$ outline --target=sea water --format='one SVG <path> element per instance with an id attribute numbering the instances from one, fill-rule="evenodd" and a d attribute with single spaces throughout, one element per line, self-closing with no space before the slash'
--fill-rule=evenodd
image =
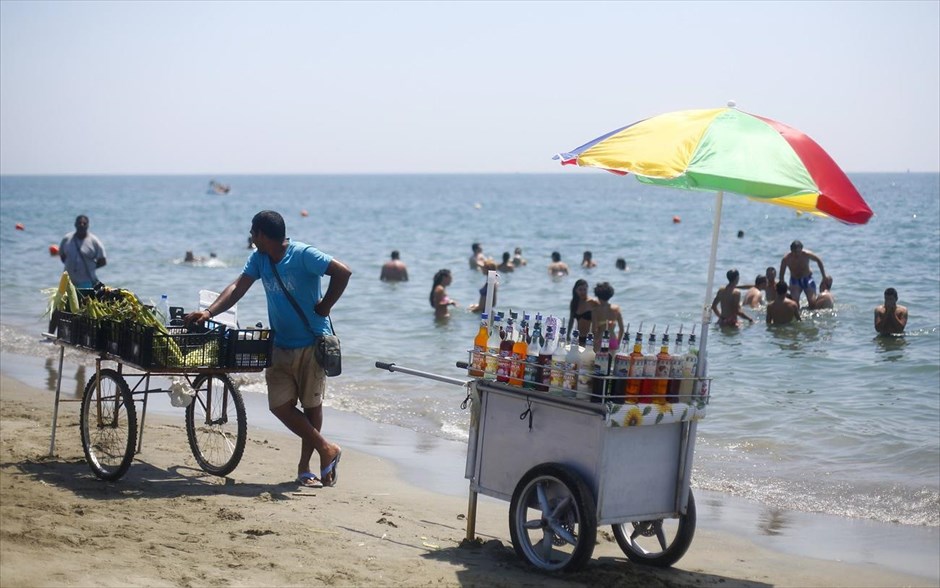
<path id="1" fill-rule="evenodd" d="M 55 389 L 54 349 L 40 342 L 46 300 L 39 290 L 56 286 L 63 264 L 47 250 L 71 230 L 76 214 L 89 215 L 90 229 L 106 246 L 108 265 L 97 272 L 104 283 L 131 289 L 147 303 L 167 293 L 175 305 L 195 309 L 200 289 L 220 290 L 237 277 L 249 253 L 246 247 L 252 214 L 269 207 L 284 214 L 289 236 L 322 249 L 348 264 L 355 274 L 332 314 L 343 343 L 344 374 L 329 381 L 328 407 L 446 439 L 466 439 L 469 416 L 460 406 L 466 392 L 460 387 L 374 368 L 378 360 L 459 378 L 466 374 L 454 364 L 467 359 L 480 318 L 464 309 L 476 300 L 486 277 L 469 269 L 470 243 L 480 242 L 489 257 L 521 247 L 529 265 L 500 277 L 497 307 L 566 317 L 575 279 L 611 282 L 625 321 L 688 331 L 702 319 L 715 196 L 647 186 L 610 174 L 574 169 L 546 175 L 228 176 L 229 195 L 206 194 L 207 177 L 0 177 L 0 349 L 6 358 L 30 357 L 47 366 L 46 388 Z M 851 174 L 851 178 L 876 214 L 866 226 L 851 226 L 730 195 L 725 195 L 714 283 L 721 286 L 728 268 L 737 267 L 745 283 L 779 262 L 795 238 L 821 257 L 834 280 L 835 309 L 804 314 L 802 323 L 770 329 L 763 326 L 764 310 L 745 309 L 758 323 L 733 331 L 710 328 L 707 349 L 712 398 L 706 419 L 698 425 L 693 487 L 734 494 L 781 508 L 935 527 L 940 525 L 940 178 L 937 174 Z M 906 336 L 899 338 L 875 337 L 872 311 L 891 285 L 911 312 Z M 459 302 L 448 321 L 435 322 L 429 300 L 433 274 L 443 267 L 454 272 L 448 295 Z M 263 290 L 257 285 L 237 305 L 241 325 L 268 324 Z M 408 266 L 410 281 L 391 285 L 378 280 L 381 265 L 395 248 Z M 64 393 L 75 395 L 94 367 L 92 355 L 70 350 L 66 358 L 79 369 Z M 572 267 L 569 277 L 553 280 L 546 269 L 554 250 Z M 265 384 L 258 373 L 235 378 L 246 394 L 265 394 Z M 599 266 L 590 270 L 578 267 L 583 251 L 590 250 Z M 187 250 L 208 260 L 194 264 L 182 262 Z M 614 268 L 618 256 L 627 259 L 627 271 Z"/>

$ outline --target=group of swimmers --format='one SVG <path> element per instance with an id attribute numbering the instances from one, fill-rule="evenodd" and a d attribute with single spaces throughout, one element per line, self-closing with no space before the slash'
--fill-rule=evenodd
<path id="1" fill-rule="evenodd" d="M 741 317 L 753 324 L 754 320 L 744 311 L 744 307 L 757 308 L 766 302 L 766 325 L 782 325 L 801 320 L 801 299 L 804 293 L 808 310 L 832 309 L 835 301 L 832 291 L 833 277 L 827 274 L 821 257 L 805 248 L 798 239 L 791 243 L 789 252 L 782 257 L 778 271 L 772 266 L 767 267 L 764 275 L 757 276 L 753 284 L 739 285 L 740 273 L 734 268 L 726 273 L 728 283 L 716 293 L 711 308 L 722 327 L 739 327 Z M 588 332 L 593 333 L 597 342 L 605 329 L 609 331 L 611 341 L 619 340 L 623 333 L 623 322 L 619 307 L 609 302 L 614 293 L 608 281 L 597 284 L 594 291 L 596 298 L 588 297 L 588 282 L 579 279 L 573 287 L 568 332 L 576 325 L 582 342 Z M 895 288 L 887 288 L 884 293 L 885 301 L 875 309 L 875 329 L 880 334 L 901 334 L 906 327 L 908 312 L 906 307 L 897 304 L 898 296 Z M 527 264 L 520 247 L 516 247 L 513 255 L 504 251 L 501 263 L 484 255 L 482 245 L 473 242 L 468 260 L 470 268 L 487 275 L 489 271 L 507 273 Z M 449 317 L 449 307 L 458 304 L 447 295 L 446 289 L 452 282 L 451 270 L 443 269 L 434 275 L 429 301 L 438 319 Z M 394 250 L 391 259 L 383 265 L 380 277 L 382 281 L 404 281 L 408 279 L 407 269 Z M 570 271 L 556 250 L 551 255 L 548 272 L 551 277 L 566 277 Z M 488 281 L 479 290 L 479 301 L 467 307 L 470 312 L 483 312 L 489 288 Z M 591 251 L 585 251 L 581 264 L 584 269 L 597 267 Z M 810 265 L 814 261 L 822 274 L 818 291 Z M 620 270 L 627 270 L 626 261 L 619 257 L 615 265 Z M 494 289 L 493 302 L 495 306 L 496 294 Z M 740 290 L 745 290 L 743 301 Z"/>
<path id="2" fill-rule="evenodd" d="M 818 255 L 804 248 L 798 239 L 790 244 L 790 251 L 781 259 L 778 282 L 777 272 L 772 266 L 768 267 L 764 276 L 757 276 L 753 285 L 739 286 L 739 272 L 733 268 L 726 273 L 728 284 L 717 291 L 710 310 L 718 317 L 718 324 L 724 327 L 740 327 L 739 317 L 754 323 L 753 319 L 743 310 L 742 306 L 756 308 L 762 304 L 762 291 L 767 294 L 766 325 L 781 325 L 801 320 L 800 299 L 805 292 L 808 309 L 813 310 L 833 308 L 832 277 L 826 273 L 823 261 Z M 875 308 L 875 329 L 880 334 L 890 335 L 903 333 L 907 322 L 907 307 L 897 305 L 897 292 L 891 287 L 885 290 L 885 303 Z M 822 277 L 818 293 L 809 262 L 816 262 Z M 742 303 L 739 289 L 747 289 Z M 789 269 L 790 281 L 786 282 L 786 273 Z"/>

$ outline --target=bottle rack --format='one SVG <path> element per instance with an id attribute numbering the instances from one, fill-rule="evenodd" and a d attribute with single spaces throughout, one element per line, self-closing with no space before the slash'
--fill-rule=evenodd
<path id="1" fill-rule="evenodd" d="M 513 380 L 521 380 L 522 384 L 514 387 L 542 393 L 595 403 L 628 404 L 683 404 L 703 408 L 709 403 L 712 378 L 704 377 L 672 378 L 656 378 L 607 375 L 599 376 L 581 371 L 561 370 L 563 374 L 576 375 L 578 379 L 588 378 L 592 381 L 601 380 L 606 382 L 623 381 L 642 381 L 652 379 L 670 382 L 693 381 L 692 392 L 687 395 L 653 394 L 624 395 L 620 397 L 613 397 L 609 393 L 597 394 L 591 391 L 569 389 L 522 378 L 509 378 Z M 468 374 L 474 378 L 473 359 L 476 352 L 468 349 Z M 521 360 L 509 357 L 508 360 L 513 367 L 531 364 L 526 360 Z M 477 378 L 497 382 L 496 374 L 484 371 L 484 375 Z M 494 358 L 498 360 L 507 361 L 496 354 L 485 352 L 481 354 L 484 358 Z M 539 366 L 541 370 L 549 369 L 553 371 L 559 371 L 546 366 Z M 510 382 L 500 382 L 511 386 Z M 605 391 L 609 387 L 605 384 Z"/>

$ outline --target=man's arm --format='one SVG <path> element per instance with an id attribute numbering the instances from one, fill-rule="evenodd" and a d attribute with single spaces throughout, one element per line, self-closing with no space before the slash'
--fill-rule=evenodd
<path id="1" fill-rule="evenodd" d="M 806 252 L 808 257 L 812 260 L 816 262 L 819 268 L 821 275 L 821 279 L 825 281 L 826 275 L 825 271 L 823 262 L 820 257 L 810 252 Z"/>
<path id="2" fill-rule="evenodd" d="M 184 317 L 184 322 L 188 324 L 194 322 L 201 323 L 206 320 L 214 317 L 227 310 L 238 302 L 252 285 L 255 280 L 246 274 L 241 274 L 237 279 L 227 286 L 213 303 L 211 303 L 207 309 L 193 312 L 188 314 Z"/>
<path id="3" fill-rule="evenodd" d="M 781 261 L 778 273 L 778 277 L 779 281 L 785 281 L 785 273 L 787 266 L 787 256 L 784 256 Z"/>
<path id="4" fill-rule="evenodd" d="M 901 307 L 899 306 L 896 314 L 897 322 L 899 326 L 902 331 L 906 329 L 906 325 L 908 321 L 908 311 L 906 307 Z"/>
<path id="5" fill-rule="evenodd" d="M 401 280 L 404 281 L 408 281 L 408 274 L 407 269 L 403 267 L 402 269 Z"/>
<path id="6" fill-rule="evenodd" d="M 711 308 L 712 312 L 720 318 L 721 314 L 717 307 L 718 307 L 719 303 L 719 299 L 722 291 L 723 290 L 719 289 L 714 298 Z"/>
<path id="7" fill-rule="evenodd" d="M 100 268 L 105 266 L 107 262 L 105 257 L 101 257 L 97 259 L 96 260 L 96 268 Z"/>
<path id="8" fill-rule="evenodd" d="M 794 317 L 796 321 L 800 321 L 801 323 L 801 315 L 800 308 L 798 304 L 795 304 L 793 308 Z"/>
<path id="9" fill-rule="evenodd" d="M 314 309 L 317 314 L 324 317 L 328 316 L 332 308 L 341 296 L 348 284 L 351 274 L 350 268 L 340 261 L 333 259 L 330 263 L 325 273 L 330 277 L 330 283 L 324 296 L 315 304 Z"/>

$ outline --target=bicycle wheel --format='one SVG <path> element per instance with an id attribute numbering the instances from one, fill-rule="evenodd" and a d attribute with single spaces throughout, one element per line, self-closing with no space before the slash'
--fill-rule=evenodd
<path id="1" fill-rule="evenodd" d="M 664 519 L 618 524 L 613 525 L 613 531 L 619 546 L 632 562 L 659 567 L 668 567 L 674 564 L 685 554 L 691 543 L 696 525 L 696 509 L 693 495 L 690 489 L 686 515 L 680 515 L 678 519 Z"/>
<path id="2" fill-rule="evenodd" d="M 518 556 L 528 561 L 537 568 L 548 571 L 573 571 L 579 569 L 590 559 L 596 542 L 597 526 L 595 499 L 581 476 L 570 468 L 559 464 L 542 464 L 531 469 L 516 486 L 510 505 L 509 521 L 512 544 Z"/>
<path id="3" fill-rule="evenodd" d="M 113 369 L 103 369 L 90 378 L 84 390 L 80 414 L 80 429 L 82 446 L 86 460 L 95 475 L 104 480 L 115 481 L 125 474 L 133 459 L 137 434 L 137 417 L 132 395 L 124 378 Z"/>
<path id="4" fill-rule="evenodd" d="M 196 392 L 195 397 L 186 410 L 186 425 L 188 441 L 194 456 L 199 465 L 205 472 L 218 476 L 225 476 L 236 468 L 243 454 L 247 436 L 247 421 L 243 400 L 240 393 L 225 375 L 204 375 L 198 377 L 192 384 Z"/>

